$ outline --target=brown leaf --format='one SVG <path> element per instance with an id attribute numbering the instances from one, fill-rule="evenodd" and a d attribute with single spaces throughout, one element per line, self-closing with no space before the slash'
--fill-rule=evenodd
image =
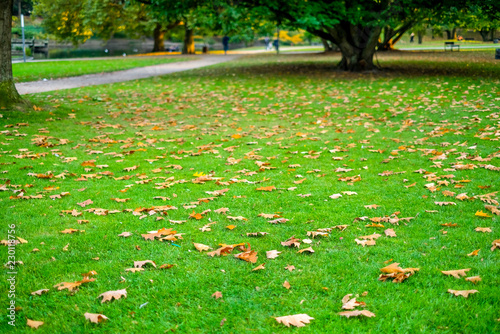
<path id="1" fill-rule="evenodd" d="M 257 252 L 255 251 L 250 250 L 245 252 L 233 255 L 235 256 L 235 257 L 251 263 L 256 263 L 258 259 Z"/>
<path id="2" fill-rule="evenodd" d="M 125 237 L 125 238 L 130 236 L 133 234 L 130 232 L 123 232 L 117 236 L 124 237 Z"/>
<path id="3" fill-rule="evenodd" d="M 281 216 L 277 214 L 269 214 L 262 213 L 258 214 L 258 217 L 262 217 L 266 219 L 269 219 L 280 218 Z"/>
<path id="4" fill-rule="evenodd" d="M 88 205 L 93 204 L 93 201 L 90 199 L 87 200 L 83 202 L 79 203 L 76 204 L 82 207 L 84 207 Z"/>
<path id="5" fill-rule="evenodd" d="M 388 229 L 384 231 L 385 235 L 389 237 L 397 237 L 397 236 L 394 230 L 392 229 Z"/>
<path id="6" fill-rule="evenodd" d="M 474 229 L 476 230 L 474 231 L 486 233 L 490 233 L 492 232 L 491 228 L 487 227 L 483 228 L 482 227 L 478 227 Z"/>
<path id="7" fill-rule="evenodd" d="M 265 187 L 261 187 L 256 189 L 258 191 L 267 191 L 272 192 L 270 191 L 276 190 L 276 187 L 274 186 L 269 186 Z"/>
<path id="8" fill-rule="evenodd" d="M 279 317 L 276 318 L 276 321 L 288 327 L 290 327 L 290 325 L 298 327 L 304 327 L 306 323 L 307 324 L 311 322 L 309 321 L 315 319 L 311 317 L 306 314 L 297 314 L 295 315 L 291 315 Z"/>
<path id="9" fill-rule="evenodd" d="M 208 246 L 203 244 L 197 243 L 195 243 L 193 242 L 194 247 L 200 252 L 209 250 L 210 249 L 212 248 Z"/>
<path id="10" fill-rule="evenodd" d="M 476 249 L 478 250 L 475 250 L 472 252 L 466 255 L 469 256 L 477 256 L 480 250 L 481 249 Z"/>
<path id="11" fill-rule="evenodd" d="M 99 323 L 103 321 L 108 320 L 108 319 L 105 315 L 101 314 L 85 313 L 84 315 L 86 319 L 93 323 Z"/>
<path id="12" fill-rule="evenodd" d="M 481 281 L 481 280 L 480 276 L 474 276 L 470 277 L 466 277 L 465 280 L 468 281 L 473 282 L 475 284 L 480 281 Z"/>
<path id="13" fill-rule="evenodd" d="M 101 297 L 103 297 L 101 303 L 103 303 L 107 301 L 111 301 L 114 299 L 119 299 L 122 297 L 127 297 L 127 293 L 126 289 L 121 289 L 123 290 L 109 291 L 105 292 L 98 296 L 98 298 Z"/>
<path id="14" fill-rule="evenodd" d="M 38 321 L 27 319 L 27 326 L 32 327 L 30 328 L 39 329 L 37 328 L 44 324 L 44 322 L 40 321 Z"/>
<path id="15" fill-rule="evenodd" d="M 31 295 L 39 295 L 39 296 L 48 292 L 50 290 L 48 289 L 41 289 L 33 292 L 31 292 Z"/>
<path id="16" fill-rule="evenodd" d="M 264 270 L 265 268 L 265 263 L 263 263 L 258 266 L 252 269 L 252 271 Z"/>
<path id="17" fill-rule="evenodd" d="M 313 247 L 307 247 L 309 248 L 302 249 L 297 252 L 297 253 L 301 253 L 306 252 L 312 253 L 316 252 L 311 248 Z"/>
<path id="18" fill-rule="evenodd" d="M 348 318 L 354 316 L 358 316 L 362 315 L 366 317 L 373 317 L 377 316 L 373 313 L 367 310 L 363 310 L 359 311 L 360 310 L 356 310 L 352 311 L 348 311 L 340 312 L 339 315 L 344 316 L 345 316 Z"/>
<path id="19" fill-rule="evenodd" d="M 441 271 L 443 274 L 455 277 L 455 278 L 460 279 L 460 277 L 468 275 L 465 273 L 467 272 L 471 269 L 469 268 L 467 269 L 454 270 L 446 271 Z"/>
<path id="20" fill-rule="evenodd" d="M 296 269 L 293 265 L 288 265 L 283 269 L 288 270 L 291 272 Z"/>
<path id="21" fill-rule="evenodd" d="M 448 289 L 447 291 L 452 294 L 456 296 L 462 296 L 466 298 L 468 298 L 469 294 L 472 294 L 480 292 L 477 290 L 456 290 Z"/>
<path id="22" fill-rule="evenodd" d="M 276 250 L 272 250 L 270 251 L 266 251 L 266 257 L 269 259 L 274 259 L 278 257 L 278 256 L 282 253 Z"/>
<path id="23" fill-rule="evenodd" d="M 358 245 L 362 245 L 363 247 L 368 246 L 372 246 L 376 245 L 376 241 L 371 239 L 365 240 L 360 240 L 356 238 L 355 241 Z"/>
<path id="24" fill-rule="evenodd" d="M 291 287 L 290 283 L 287 281 L 286 280 L 283 284 L 283 287 L 287 288 L 285 289 L 290 289 Z"/>
<path id="25" fill-rule="evenodd" d="M 226 229 L 232 230 L 236 228 L 238 226 L 233 225 L 229 225 L 225 227 L 228 228 Z"/>
<path id="26" fill-rule="evenodd" d="M 148 260 L 144 260 L 146 261 L 134 261 L 134 268 L 141 268 L 146 264 L 150 264 L 154 267 L 156 268 L 156 265 L 154 261 Z"/>
<path id="27" fill-rule="evenodd" d="M 368 209 L 378 209 L 376 208 L 380 207 L 380 205 L 373 204 L 371 205 L 365 205 L 364 207 Z"/>
<path id="28" fill-rule="evenodd" d="M 222 298 L 222 293 L 218 291 L 217 291 L 210 296 L 216 299 Z"/>
<path id="29" fill-rule="evenodd" d="M 54 288 L 56 288 L 60 291 L 61 290 L 68 289 L 69 291 L 73 291 L 82 284 L 95 281 L 95 279 L 93 278 L 84 277 L 81 281 L 71 282 L 64 282 L 54 285 Z"/>
<path id="30" fill-rule="evenodd" d="M 342 309 L 351 310 L 359 306 L 366 306 L 366 303 L 356 301 L 356 298 L 351 298 L 352 294 L 347 294 L 349 295 L 344 296 L 342 300 Z"/>

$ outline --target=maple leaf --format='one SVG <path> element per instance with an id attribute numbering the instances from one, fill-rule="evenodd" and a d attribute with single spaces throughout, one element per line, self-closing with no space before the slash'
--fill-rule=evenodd
<path id="1" fill-rule="evenodd" d="M 287 281 L 286 280 L 283 284 L 283 287 L 287 288 L 285 289 L 290 289 L 291 287 L 290 283 Z"/>
<path id="2" fill-rule="evenodd" d="M 41 289 L 33 292 L 31 292 L 31 295 L 39 295 L 39 296 L 48 292 L 50 290 L 48 289 Z"/>
<path id="3" fill-rule="evenodd" d="M 278 224 L 285 223 L 289 221 L 289 219 L 283 218 L 279 218 L 272 220 L 268 221 L 269 223 L 274 224 Z"/>
<path id="4" fill-rule="evenodd" d="M 482 212 L 482 210 L 478 211 L 475 214 L 475 216 L 486 218 L 491 218 L 492 216 L 487 214 L 487 213 Z"/>
<path id="5" fill-rule="evenodd" d="M 245 261 L 253 263 L 256 263 L 258 258 L 257 256 L 257 252 L 256 251 L 248 250 L 248 251 L 241 253 L 235 254 L 234 256 Z"/>
<path id="6" fill-rule="evenodd" d="M 298 253 L 302 253 L 307 252 L 312 253 L 316 252 L 311 248 L 313 247 L 307 247 L 309 248 L 302 249 L 297 252 Z"/>
<path id="7" fill-rule="evenodd" d="M 94 278 L 90 278 L 84 277 L 81 281 L 71 282 L 64 282 L 54 285 L 54 288 L 56 288 L 60 291 L 66 289 L 70 290 L 68 291 L 73 291 L 77 288 L 82 284 L 95 281 L 95 279 Z"/>
<path id="8" fill-rule="evenodd" d="M 211 252 L 208 252 L 207 255 L 213 257 L 216 255 L 219 256 L 225 256 L 233 251 L 234 247 L 232 246 L 227 246 L 225 245 Z"/>
<path id="9" fill-rule="evenodd" d="M 293 236 L 287 240 L 283 242 L 281 242 L 281 245 L 287 247 L 299 247 L 301 242 L 301 240 L 296 238 Z"/>
<path id="10" fill-rule="evenodd" d="M 93 204 L 93 201 L 90 199 L 87 200 L 83 202 L 79 203 L 76 204 L 82 207 L 84 207 L 88 205 Z"/>
<path id="11" fill-rule="evenodd" d="M 88 313 L 88 312 L 84 314 L 85 318 L 86 319 L 93 323 L 99 323 L 103 321 L 108 320 L 109 318 L 102 314 L 98 314 Z"/>
<path id="12" fill-rule="evenodd" d="M 351 310 L 359 306 L 366 306 L 366 303 L 356 301 L 356 298 L 351 298 L 352 294 L 348 294 L 342 298 L 342 309 Z"/>
<path id="13" fill-rule="evenodd" d="M 227 218 L 231 220 L 235 220 L 242 221 L 242 220 L 247 221 L 248 219 L 244 217 L 240 216 L 232 217 L 234 216 L 227 216 Z"/>
<path id="14" fill-rule="evenodd" d="M 472 294 L 480 292 L 477 290 L 455 290 L 449 289 L 446 291 L 456 296 L 464 296 L 462 297 L 468 298 L 469 294 Z"/>
<path id="15" fill-rule="evenodd" d="M 37 328 L 44 324 L 44 322 L 40 321 L 30 320 L 32 319 L 27 319 L 27 326 L 32 327 L 30 328 L 39 329 Z"/>
<path id="16" fill-rule="evenodd" d="M 232 230 L 236 228 L 238 226 L 233 225 L 229 225 L 225 227 L 228 228 L 226 229 Z"/>
<path id="17" fill-rule="evenodd" d="M 213 211 L 216 213 L 222 214 L 226 214 L 229 210 L 228 208 L 220 208 Z"/>
<path id="18" fill-rule="evenodd" d="M 339 315 L 344 316 L 348 318 L 350 317 L 364 315 L 362 316 L 369 317 L 373 317 L 377 316 L 373 313 L 367 310 L 363 310 L 359 311 L 360 310 L 355 310 L 353 311 L 348 311 L 340 312 Z"/>
<path id="19" fill-rule="evenodd" d="M 342 197 L 342 195 L 340 194 L 333 194 L 328 197 L 332 199 L 337 199 Z"/>
<path id="20" fill-rule="evenodd" d="M 252 237 L 263 236 L 267 235 L 270 233 L 264 232 L 250 232 L 245 235 L 250 236 L 254 236 Z"/>
<path id="21" fill-rule="evenodd" d="M 209 250 L 210 249 L 212 248 L 208 246 L 203 244 L 197 243 L 195 243 L 193 242 L 194 247 L 200 252 Z"/>
<path id="22" fill-rule="evenodd" d="M 117 236 L 124 237 L 125 237 L 125 238 L 130 236 L 133 234 L 129 232 L 123 232 Z"/>
<path id="23" fill-rule="evenodd" d="M 189 216 L 189 218 L 193 218 L 197 220 L 199 220 L 203 218 L 203 216 L 199 213 L 195 213 L 193 210 L 193 214 L 192 212 Z"/>
<path id="24" fill-rule="evenodd" d="M 269 259 L 274 259 L 278 257 L 282 252 L 280 252 L 276 250 L 272 250 L 270 251 L 266 251 L 266 257 Z"/>
<path id="25" fill-rule="evenodd" d="M 458 279 L 461 279 L 459 278 L 467 275 L 466 272 L 467 272 L 471 269 L 469 268 L 467 269 L 454 270 L 446 271 L 440 271 L 444 274 L 450 276 L 450 275 Z"/>
<path id="26" fill-rule="evenodd" d="M 306 323 L 307 324 L 311 322 L 309 321 L 315 319 L 311 317 L 306 314 L 294 314 L 296 315 L 291 315 L 279 317 L 276 318 L 276 321 L 288 327 L 290 327 L 290 325 L 297 327 L 304 327 Z"/>
<path id="27" fill-rule="evenodd" d="M 384 228 L 384 225 L 376 223 L 371 223 L 373 224 L 368 224 L 364 226 L 366 227 L 375 227 Z"/>
<path id="28" fill-rule="evenodd" d="M 211 297 L 216 299 L 216 300 L 220 298 L 222 298 L 222 293 L 218 291 L 217 291 L 211 295 Z"/>
<path id="29" fill-rule="evenodd" d="M 268 186 L 266 187 L 262 187 L 255 189 L 258 191 L 266 191 L 270 192 L 277 189 L 276 188 L 275 186 Z"/>
<path id="30" fill-rule="evenodd" d="M 397 236 L 394 230 L 392 229 L 388 229 L 384 231 L 385 235 L 389 237 L 397 237 Z"/>
<path id="31" fill-rule="evenodd" d="M 111 301 L 114 299 L 119 299 L 122 297 L 127 297 L 127 293 L 126 289 L 121 289 L 123 290 L 108 291 L 98 296 L 98 298 L 101 297 L 103 297 L 101 303 L 103 303 L 107 301 Z"/>
<path id="32" fill-rule="evenodd" d="M 372 204 L 370 205 L 365 205 L 364 207 L 368 209 L 376 209 L 381 206 L 376 204 Z"/>
<path id="33" fill-rule="evenodd" d="M 289 271 L 291 272 L 296 269 L 293 265 L 287 265 L 284 269 Z"/>

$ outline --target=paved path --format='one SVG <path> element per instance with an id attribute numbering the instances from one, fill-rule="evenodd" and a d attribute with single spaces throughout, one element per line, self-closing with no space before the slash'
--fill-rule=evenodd
<path id="1" fill-rule="evenodd" d="M 238 55 L 203 56 L 196 60 L 187 61 L 150 66 L 106 73 L 94 74 L 43 81 L 39 81 L 20 83 L 16 84 L 16 88 L 21 95 L 74 88 L 96 85 L 107 84 L 147 78 L 157 76 L 204 67 L 236 59 Z"/>

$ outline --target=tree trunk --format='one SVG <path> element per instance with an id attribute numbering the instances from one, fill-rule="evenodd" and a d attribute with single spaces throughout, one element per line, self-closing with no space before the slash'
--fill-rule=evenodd
<path id="1" fill-rule="evenodd" d="M 14 83 L 12 71 L 11 50 L 11 38 L 12 16 L 13 0 L 0 0 L 0 107 L 7 107 L 13 104 L 20 102 L 21 98 L 16 89 Z"/>
<path id="2" fill-rule="evenodd" d="M 185 35 L 183 47 L 182 52 L 182 54 L 195 54 L 194 32 L 194 29 L 188 27 L 187 23 L 185 21 Z"/>
<path id="3" fill-rule="evenodd" d="M 483 29 L 479 31 L 479 32 L 484 42 L 485 41 L 493 40 L 493 38 L 490 39 L 488 35 L 493 36 L 493 31 L 495 30 L 487 30 Z"/>
<path id="4" fill-rule="evenodd" d="M 165 31 L 160 23 L 157 23 L 153 32 L 154 38 L 154 46 L 152 52 L 161 52 L 165 51 L 164 39 Z"/>
<path id="5" fill-rule="evenodd" d="M 424 34 L 423 32 L 417 32 L 418 42 L 418 44 L 422 44 L 423 40 Z"/>
<path id="6" fill-rule="evenodd" d="M 347 71 L 359 71 L 372 70 L 376 68 L 373 62 L 373 59 L 381 32 L 381 27 L 364 27 L 360 25 L 354 25 L 347 23 L 339 24 L 335 29 L 330 30 L 333 38 L 332 40 L 339 48 L 342 54 L 342 58 L 338 66 L 341 69 Z"/>
<path id="7" fill-rule="evenodd" d="M 326 39 L 321 38 L 321 40 L 325 50 L 325 52 L 329 52 L 334 50 L 332 48 L 331 46 Z"/>

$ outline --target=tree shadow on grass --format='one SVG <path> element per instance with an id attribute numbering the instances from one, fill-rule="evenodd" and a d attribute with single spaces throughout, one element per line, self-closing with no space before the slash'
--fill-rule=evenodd
<path id="1" fill-rule="evenodd" d="M 181 75 L 202 77 L 225 76 L 276 77 L 286 76 L 301 77 L 310 77 L 328 79 L 344 79 L 348 80 L 363 79 L 390 78 L 447 77 L 456 77 L 480 79 L 500 79 L 500 61 L 494 59 L 494 51 L 488 52 L 394 52 L 376 53 L 375 63 L 380 66 L 379 70 L 354 73 L 342 71 L 335 68 L 341 57 L 339 53 L 287 55 L 268 55 L 248 56 L 235 61 L 199 70 L 181 73 Z"/>

